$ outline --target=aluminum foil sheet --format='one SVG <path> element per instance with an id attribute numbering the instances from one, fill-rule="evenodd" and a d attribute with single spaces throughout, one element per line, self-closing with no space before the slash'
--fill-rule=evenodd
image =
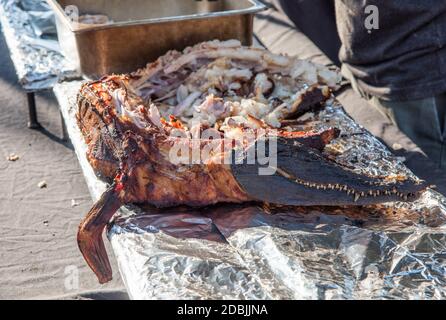
<path id="1" fill-rule="evenodd" d="M 446 299 L 446 199 L 434 190 L 427 190 L 420 199 L 412 203 L 392 203 L 362 207 L 275 207 L 263 205 L 223 205 L 201 209 L 176 208 L 167 210 L 158 210 L 154 208 L 129 206 L 121 209 L 108 229 L 108 236 L 130 297 L 134 299 Z M 337 126 L 343 133 L 328 149 L 330 156 L 335 155 L 335 160 L 354 167 L 358 171 L 373 174 L 413 175 L 403 164 L 404 159 L 396 158 L 375 138 L 351 119 L 336 101 L 332 101 L 328 107 L 318 115 L 308 118 L 308 126 Z M 79 82 L 58 84 L 55 89 L 67 127 L 93 197 L 97 199 L 106 186 L 96 178 L 85 156 L 86 148 L 74 118 L 76 109 L 75 96 L 80 86 Z"/>
<path id="2" fill-rule="evenodd" d="M 19 81 L 25 90 L 34 91 L 49 89 L 53 87 L 55 83 L 60 80 L 77 78 L 81 76 L 76 70 L 75 66 L 67 61 L 62 54 L 55 34 L 54 17 L 52 13 L 44 0 L 0 0 L 0 22 L 2 26 L 2 30 L 9 48 Z"/>

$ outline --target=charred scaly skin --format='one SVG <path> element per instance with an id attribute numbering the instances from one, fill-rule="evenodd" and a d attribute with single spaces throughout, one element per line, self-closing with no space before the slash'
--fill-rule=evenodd
<path id="1" fill-rule="evenodd" d="M 106 180 L 115 182 L 113 187 L 106 192 L 90 211 L 79 227 L 78 236 L 79 247 L 88 264 L 98 277 L 99 281 L 103 283 L 111 279 L 111 270 L 102 240 L 102 233 L 107 223 L 123 203 L 150 203 L 159 207 L 166 207 L 183 204 L 194 206 L 204 206 L 220 202 L 232 202 L 239 203 L 253 200 L 240 187 L 228 167 L 223 165 L 198 165 L 182 170 L 165 159 L 161 152 L 172 147 L 167 138 L 157 127 L 149 123 L 148 133 L 143 134 L 134 124 L 120 121 L 115 117 L 106 88 L 113 88 L 119 86 L 119 81 L 125 80 L 117 77 L 112 77 L 83 86 L 78 99 L 79 108 L 78 121 L 87 143 L 89 142 L 88 158 L 97 173 Z M 296 139 L 321 148 L 338 134 L 331 131 L 318 134 L 295 133 Z"/>
<path id="2" fill-rule="evenodd" d="M 79 226 L 77 240 L 79 248 L 86 262 L 97 276 L 99 283 L 103 284 L 112 280 L 112 271 L 102 238 L 103 231 L 106 225 L 116 212 L 123 204 L 119 198 L 119 193 L 116 189 L 116 185 L 112 185 L 101 197 L 90 210 L 86 217 Z"/>
<path id="3" fill-rule="evenodd" d="M 196 164 L 176 164 L 171 162 L 168 155 L 173 146 L 183 143 L 191 150 L 195 147 L 192 139 L 176 139 L 169 136 L 174 130 L 184 131 L 182 122 L 172 116 L 166 120 L 156 116 L 156 108 L 152 109 L 139 95 L 143 95 L 149 99 L 172 99 L 171 93 L 163 91 L 163 86 L 175 86 L 175 76 L 162 80 L 177 70 L 181 71 L 180 79 L 189 82 L 184 65 L 198 57 L 209 62 L 209 57 L 230 54 L 238 59 L 243 55 L 247 56 L 249 63 L 264 71 L 269 66 L 283 73 L 293 60 L 287 57 L 272 57 L 256 49 L 241 49 L 230 46 L 221 51 L 209 44 L 193 49 L 184 58 L 175 54 L 150 66 L 149 71 L 139 73 L 137 80 L 124 76 L 107 76 L 100 80 L 83 85 L 79 94 L 77 120 L 88 147 L 88 159 L 97 174 L 112 185 L 90 211 L 79 227 L 78 236 L 79 247 L 88 264 L 103 284 L 111 279 L 111 269 L 102 239 L 102 232 L 120 206 L 131 203 L 146 203 L 161 207 L 184 205 L 201 207 L 218 203 L 241 203 L 251 201 L 260 201 L 284 205 L 360 205 L 399 200 L 406 201 L 416 199 L 427 186 L 422 182 L 405 179 L 398 181 L 387 180 L 383 177 L 371 177 L 359 175 L 327 158 L 322 152 L 325 146 L 339 136 L 339 129 L 333 128 L 320 131 L 290 132 L 278 130 L 262 139 L 277 139 L 277 165 L 272 176 L 258 176 L 258 166 L 241 164 L 225 165 L 213 160 Z M 281 99 L 269 101 L 274 110 L 262 120 L 249 115 L 244 119 L 252 126 L 273 132 L 266 121 L 274 123 L 278 118 L 285 119 L 322 107 L 322 103 L 329 95 L 327 87 L 312 86 L 293 96 L 288 107 Z M 264 80 L 260 86 L 253 85 L 255 93 L 261 102 L 281 83 L 267 83 L 271 77 L 251 75 Z M 220 97 L 212 96 L 201 105 L 224 115 L 226 111 Z M 199 148 L 216 142 L 225 145 L 225 138 L 215 140 L 199 140 Z M 154 76 L 160 84 L 155 90 L 150 86 L 143 83 Z M 252 130 L 247 124 L 236 124 L 235 128 L 242 132 Z M 287 75 L 274 78 L 286 86 L 290 80 Z M 140 82 L 137 94 L 130 85 L 129 81 Z M 237 90 L 251 96 L 245 82 L 243 87 Z M 268 61 L 263 64 L 256 60 L 257 56 Z M 256 148 L 256 144 L 244 146 L 242 142 L 242 148 Z M 228 61 L 220 61 L 215 66 L 226 65 Z M 249 73 L 242 70 L 241 77 Z M 182 105 L 178 112 L 185 111 Z M 171 59 L 170 66 L 165 60 Z"/>
<path id="4" fill-rule="evenodd" d="M 166 207 L 184 204 L 195 206 L 204 206 L 221 202 L 232 202 L 239 203 L 251 200 L 240 188 L 227 167 L 222 165 L 210 165 L 204 166 L 196 165 L 182 171 L 166 159 L 161 152 L 172 147 L 167 138 L 154 126 L 148 129 L 152 133 L 141 136 L 141 130 L 130 123 L 118 122 L 107 102 L 107 94 L 102 89 L 102 83 L 97 82 L 83 86 L 78 99 L 79 106 L 78 119 L 79 125 L 87 142 L 94 146 L 88 150 L 88 159 L 97 173 L 108 181 L 114 181 L 113 185 L 93 207 L 79 226 L 78 235 L 78 245 L 87 263 L 97 276 L 100 284 L 111 280 L 111 269 L 102 239 L 102 234 L 108 222 L 121 205 L 128 203 L 150 203 L 159 207 Z M 114 85 L 112 80 L 109 85 Z"/>

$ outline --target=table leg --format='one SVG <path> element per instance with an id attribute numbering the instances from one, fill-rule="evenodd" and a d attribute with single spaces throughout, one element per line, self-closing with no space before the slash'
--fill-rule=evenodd
<path id="1" fill-rule="evenodd" d="M 69 136 L 67 130 L 65 121 L 61 111 L 60 112 L 61 123 L 62 129 L 62 139 L 65 143 L 66 142 L 69 140 Z"/>
<path id="2" fill-rule="evenodd" d="M 36 107 L 35 96 L 34 92 L 27 92 L 27 97 L 29 114 L 29 118 L 28 127 L 31 129 L 40 129 L 41 127 L 40 123 L 38 122 L 37 115 Z"/>

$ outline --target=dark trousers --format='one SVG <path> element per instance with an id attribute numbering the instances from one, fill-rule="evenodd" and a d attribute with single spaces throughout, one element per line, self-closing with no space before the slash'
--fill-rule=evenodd
<path id="1" fill-rule="evenodd" d="M 445 135 L 446 113 L 446 93 L 436 96 L 418 100 L 405 101 L 401 102 L 397 101 L 385 101 L 372 96 L 369 100 L 369 102 L 395 124 L 403 132 L 416 143 L 425 154 L 441 169 L 446 169 L 446 148 L 445 143 L 446 139 Z"/>

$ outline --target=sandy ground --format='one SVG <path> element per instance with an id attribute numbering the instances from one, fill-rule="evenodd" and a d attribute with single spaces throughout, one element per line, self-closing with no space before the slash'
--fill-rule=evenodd
<path id="1" fill-rule="evenodd" d="M 90 208 L 92 202 L 71 144 L 61 142 L 61 126 L 58 108 L 52 92 L 37 95 L 37 104 L 39 119 L 45 130 L 35 131 L 27 128 L 27 111 L 26 96 L 19 86 L 3 36 L 0 41 L 0 227 L 0 299 L 59 298 L 126 298 L 126 294 L 113 258 L 113 269 L 116 273 L 112 282 L 103 286 L 98 284 L 93 274 L 85 264 L 78 250 L 75 235 L 80 220 Z M 16 154 L 21 158 L 14 162 L 6 161 L 7 156 L 12 153 Z M 47 188 L 40 189 L 37 184 L 46 180 Z M 72 208 L 72 199 L 78 204 Z"/>

